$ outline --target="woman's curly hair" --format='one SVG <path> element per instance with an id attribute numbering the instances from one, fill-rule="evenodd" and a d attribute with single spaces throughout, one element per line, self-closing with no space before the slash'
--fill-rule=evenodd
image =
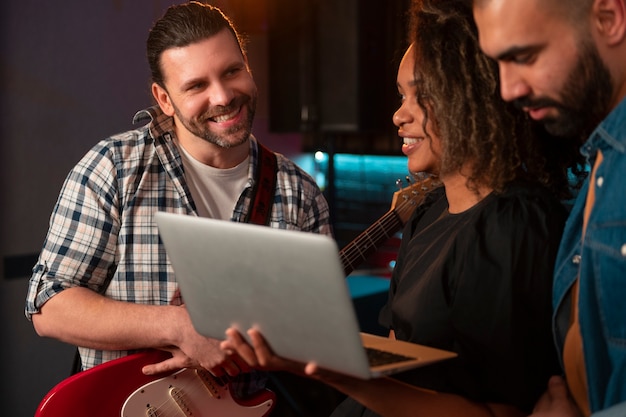
<path id="1" fill-rule="evenodd" d="M 418 103 L 425 112 L 424 129 L 430 118 L 436 135 L 440 138 L 442 149 L 440 175 L 457 171 L 469 161 L 468 183 L 475 190 L 481 185 L 491 187 L 498 193 L 513 179 L 526 178 L 540 182 L 561 198 L 572 197 L 568 172 L 581 173 L 582 159 L 578 151 L 578 144 L 552 137 L 511 104 L 502 101 L 499 89 L 499 70 L 496 62 L 482 53 L 478 40 L 478 33 L 472 14 L 471 0 L 414 0 L 409 11 L 409 43 L 413 43 L 416 56 L 415 77 L 419 82 Z"/>

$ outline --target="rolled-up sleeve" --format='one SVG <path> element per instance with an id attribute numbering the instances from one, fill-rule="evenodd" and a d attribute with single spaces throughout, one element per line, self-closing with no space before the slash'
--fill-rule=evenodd
<path id="1" fill-rule="evenodd" d="M 26 298 L 25 315 L 30 320 L 50 298 L 68 288 L 78 286 L 87 287 L 97 292 L 103 292 L 108 282 L 110 268 L 115 262 L 115 245 L 119 228 L 115 174 L 112 162 L 108 159 L 106 149 L 102 147 L 95 147 L 75 166 L 66 179 L 50 219 L 49 228 L 39 259 L 33 269 Z"/>

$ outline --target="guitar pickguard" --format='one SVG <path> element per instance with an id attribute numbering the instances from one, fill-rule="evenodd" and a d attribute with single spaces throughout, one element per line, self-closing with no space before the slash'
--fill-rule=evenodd
<path id="1" fill-rule="evenodd" d="M 172 375 L 149 383 L 139 388 L 129 396 L 122 408 L 122 417 L 179 416 L 226 416 L 257 417 L 266 415 L 273 408 L 273 398 L 253 398 L 241 404 L 234 400 L 230 392 L 230 384 L 219 381 L 207 372 L 194 369 L 184 369 Z"/>

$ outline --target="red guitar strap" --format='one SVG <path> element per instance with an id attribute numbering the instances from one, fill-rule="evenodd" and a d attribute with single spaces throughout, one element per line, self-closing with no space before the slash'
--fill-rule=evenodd
<path id="1" fill-rule="evenodd" d="M 256 170 L 256 181 L 252 193 L 250 209 L 246 217 L 246 222 L 262 225 L 269 225 L 270 218 L 276 184 L 276 175 L 278 170 L 276 156 L 273 152 L 257 141 L 259 153 L 258 164 Z"/>

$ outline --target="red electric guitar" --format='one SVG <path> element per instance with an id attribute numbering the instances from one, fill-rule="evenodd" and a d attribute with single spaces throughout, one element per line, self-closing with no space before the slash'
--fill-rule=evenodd
<path id="1" fill-rule="evenodd" d="M 143 366 L 160 362 L 170 357 L 170 353 L 154 350 L 150 350 L 110 361 L 74 375 L 57 384 L 42 400 L 34 417 L 61 417 L 78 416 L 101 417 L 179 417 L 188 416 L 205 417 L 209 416 L 223 417 L 266 417 L 273 408 L 276 400 L 274 392 L 267 390 L 243 400 L 231 396 L 229 381 L 224 378 L 217 378 L 205 371 L 187 368 L 166 376 L 146 376 L 141 371 Z M 401 229 L 428 191 L 440 185 L 436 179 L 427 178 L 394 193 L 391 209 L 376 222 L 339 252 L 347 276 L 351 272 L 383 243 Z"/>
<path id="2" fill-rule="evenodd" d="M 74 416 L 105 417 L 158 417 L 207 416 L 260 417 L 267 416 L 273 408 L 275 401 L 275 394 L 268 389 L 245 400 L 236 399 L 231 395 L 228 381 L 216 378 L 208 372 L 195 369 L 187 368 L 167 376 L 146 376 L 141 371 L 143 366 L 160 362 L 170 357 L 169 353 L 156 350 L 149 350 L 104 363 L 85 371 L 80 372 L 59 383 L 43 398 L 34 417 L 69 417 Z"/>

